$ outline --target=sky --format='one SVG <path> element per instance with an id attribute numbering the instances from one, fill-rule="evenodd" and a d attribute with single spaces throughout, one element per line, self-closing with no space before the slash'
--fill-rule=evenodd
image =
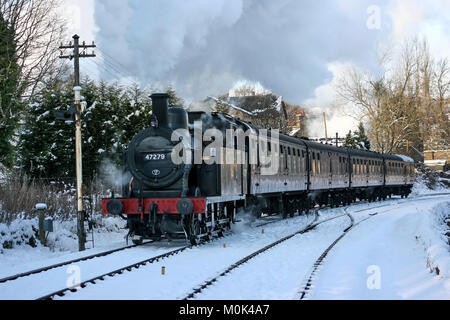
<path id="1" fill-rule="evenodd" d="M 311 114 L 327 113 L 329 132 L 338 132 L 341 136 L 357 126 L 357 121 L 335 106 L 333 85 L 345 66 L 352 65 L 375 72 L 381 72 L 377 64 L 377 52 L 384 46 L 401 43 L 404 39 L 418 35 L 427 37 L 432 55 L 438 58 L 447 57 L 450 50 L 450 2 L 446 0 L 302 0 L 190 0 L 64 0 L 64 14 L 71 20 L 69 34 L 78 33 L 87 42 L 96 40 L 98 57 L 97 61 L 82 61 L 82 72 L 108 80 L 121 79 L 125 81 L 135 80 L 157 91 L 172 85 L 187 102 L 200 100 L 210 95 L 224 94 L 239 82 L 245 81 L 259 84 L 291 103 L 308 106 Z M 312 135 L 323 135 L 322 126 L 319 122 L 313 126 Z"/>

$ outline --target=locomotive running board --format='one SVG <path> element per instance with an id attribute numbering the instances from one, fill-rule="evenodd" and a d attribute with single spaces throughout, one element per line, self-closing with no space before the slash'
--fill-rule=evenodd
<path id="1" fill-rule="evenodd" d="M 206 202 L 207 204 L 211 204 L 227 202 L 243 200 L 245 200 L 245 195 L 231 195 L 229 196 L 224 196 L 208 197 L 206 198 Z"/>

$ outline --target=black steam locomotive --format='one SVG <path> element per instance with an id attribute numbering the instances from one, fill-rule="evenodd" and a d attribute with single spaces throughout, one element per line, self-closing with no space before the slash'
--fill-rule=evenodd
<path id="1" fill-rule="evenodd" d="M 179 108 L 168 108 L 168 94 L 153 94 L 153 115 L 150 126 L 135 136 L 124 154 L 123 198 L 102 199 L 103 213 L 125 217 L 134 242 L 138 243 L 145 239 L 175 238 L 186 237 L 194 244 L 203 238 L 207 238 L 227 230 L 236 219 L 237 212 L 242 209 L 255 215 L 278 213 L 285 217 L 304 212 L 316 206 L 329 205 L 333 206 L 348 205 L 357 199 L 373 201 L 383 200 L 392 195 L 409 196 L 415 177 L 414 164 L 403 157 L 341 148 L 317 143 L 280 134 L 274 139 L 275 133 L 270 129 L 262 139 L 262 129 L 242 120 L 220 113 L 188 112 Z M 268 164 L 260 161 L 260 154 L 276 155 L 270 163 L 277 171 L 265 175 Z M 242 139 L 236 135 L 226 140 L 228 132 L 246 132 Z M 212 128 L 223 134 L 212 137 L 209 132 Z M 182 157 L 183 162 L 174 161 L 173 154 Z M 197 133 L 203 139 L 194 139 Z M 175 134 L 181 130 L 187 134 Z M 189 147 L 179 149 L 180 145 Z"/>

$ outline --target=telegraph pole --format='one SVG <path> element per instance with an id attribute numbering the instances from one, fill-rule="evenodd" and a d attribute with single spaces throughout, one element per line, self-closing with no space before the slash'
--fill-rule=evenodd
<path id="1" fill-rule="evenodd" d="M 325 139 L 327 145 L 328 143 L 328 136 L 327 129 L 326 114 L 324 111 L 323 113 L 324 128 L 325 130 Z"/>
<path id="2" fill-rule="evenodd" d="M 75 121 L 76 151 L 76 164 L 77 186 L 77 230 L 79 242 L 79 251 L 84 251 L 85 249 L 86 236 L 84 228 L 84 221 L 85 219 L 83 207 L 82 173 L 82 137 L 81 126 L 82 122 L 81 115 L 82 110 L 81 97 L 79 58 L 97 57 L 94 53 L 86 55 L 85 50 L 89 48 L 95 48 L 96 44 L 86 45 L 84 41 L 80 46 L 78 34 L 73 36 L 74 41 L 73 46 L 70 42 L 68 46 L 61 45 L 59 49 L 63 50 L 66 49 L 73 49 L 73 54 L 67 55 L 61 54 L 60 58 L 65 59 L 74 60 L 74 105 L 76 106 Z M 81 54 L 80 49 L 85 49 Z"/>

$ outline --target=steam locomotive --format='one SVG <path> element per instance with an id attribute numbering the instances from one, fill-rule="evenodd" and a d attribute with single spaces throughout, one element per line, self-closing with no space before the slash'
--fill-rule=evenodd
<path id="1" fill-rule="evenodd" d="M 251 212 L 255 216 L 278 213 L 284 218 L 305 212 L 317 206 L 329 205 L 333 207 L 350 204 L 358 199 L 371 201 L 384 200 L 389 196 L 396 195 L 406 197 L 410 194 L 415 178 L 414 163 L 405 157 L 335 147 L 292 137 L 260 128 L 234 117 L 220 113 L 188 112 L 180 108 L 168 108 L 168 94 L 152 94 L 153 116 L 148 128 L 136 135 L 132 140 L 123 156 L 122 198 L 113 197 L 102 200 L 102 210 L 104 215 L 119 215 L 126 219 L 134 243 L 141 243 L 144 239 L 187 238 L 194 244 L 202 240 L 224 232 L 235 222 L 239 211 Z M 260 161 L 260 154 L 273 155 L 268 162 Z M 243 132 L 247 134 L 230 136 L 229 132 Z M 268 166 L 275 168 L 275 172 L 266 173 Z M 174 161 L 174 155 L 181 157 L 183 161 Z M 196 134 L 203 138 L 195 139 Z"/>

